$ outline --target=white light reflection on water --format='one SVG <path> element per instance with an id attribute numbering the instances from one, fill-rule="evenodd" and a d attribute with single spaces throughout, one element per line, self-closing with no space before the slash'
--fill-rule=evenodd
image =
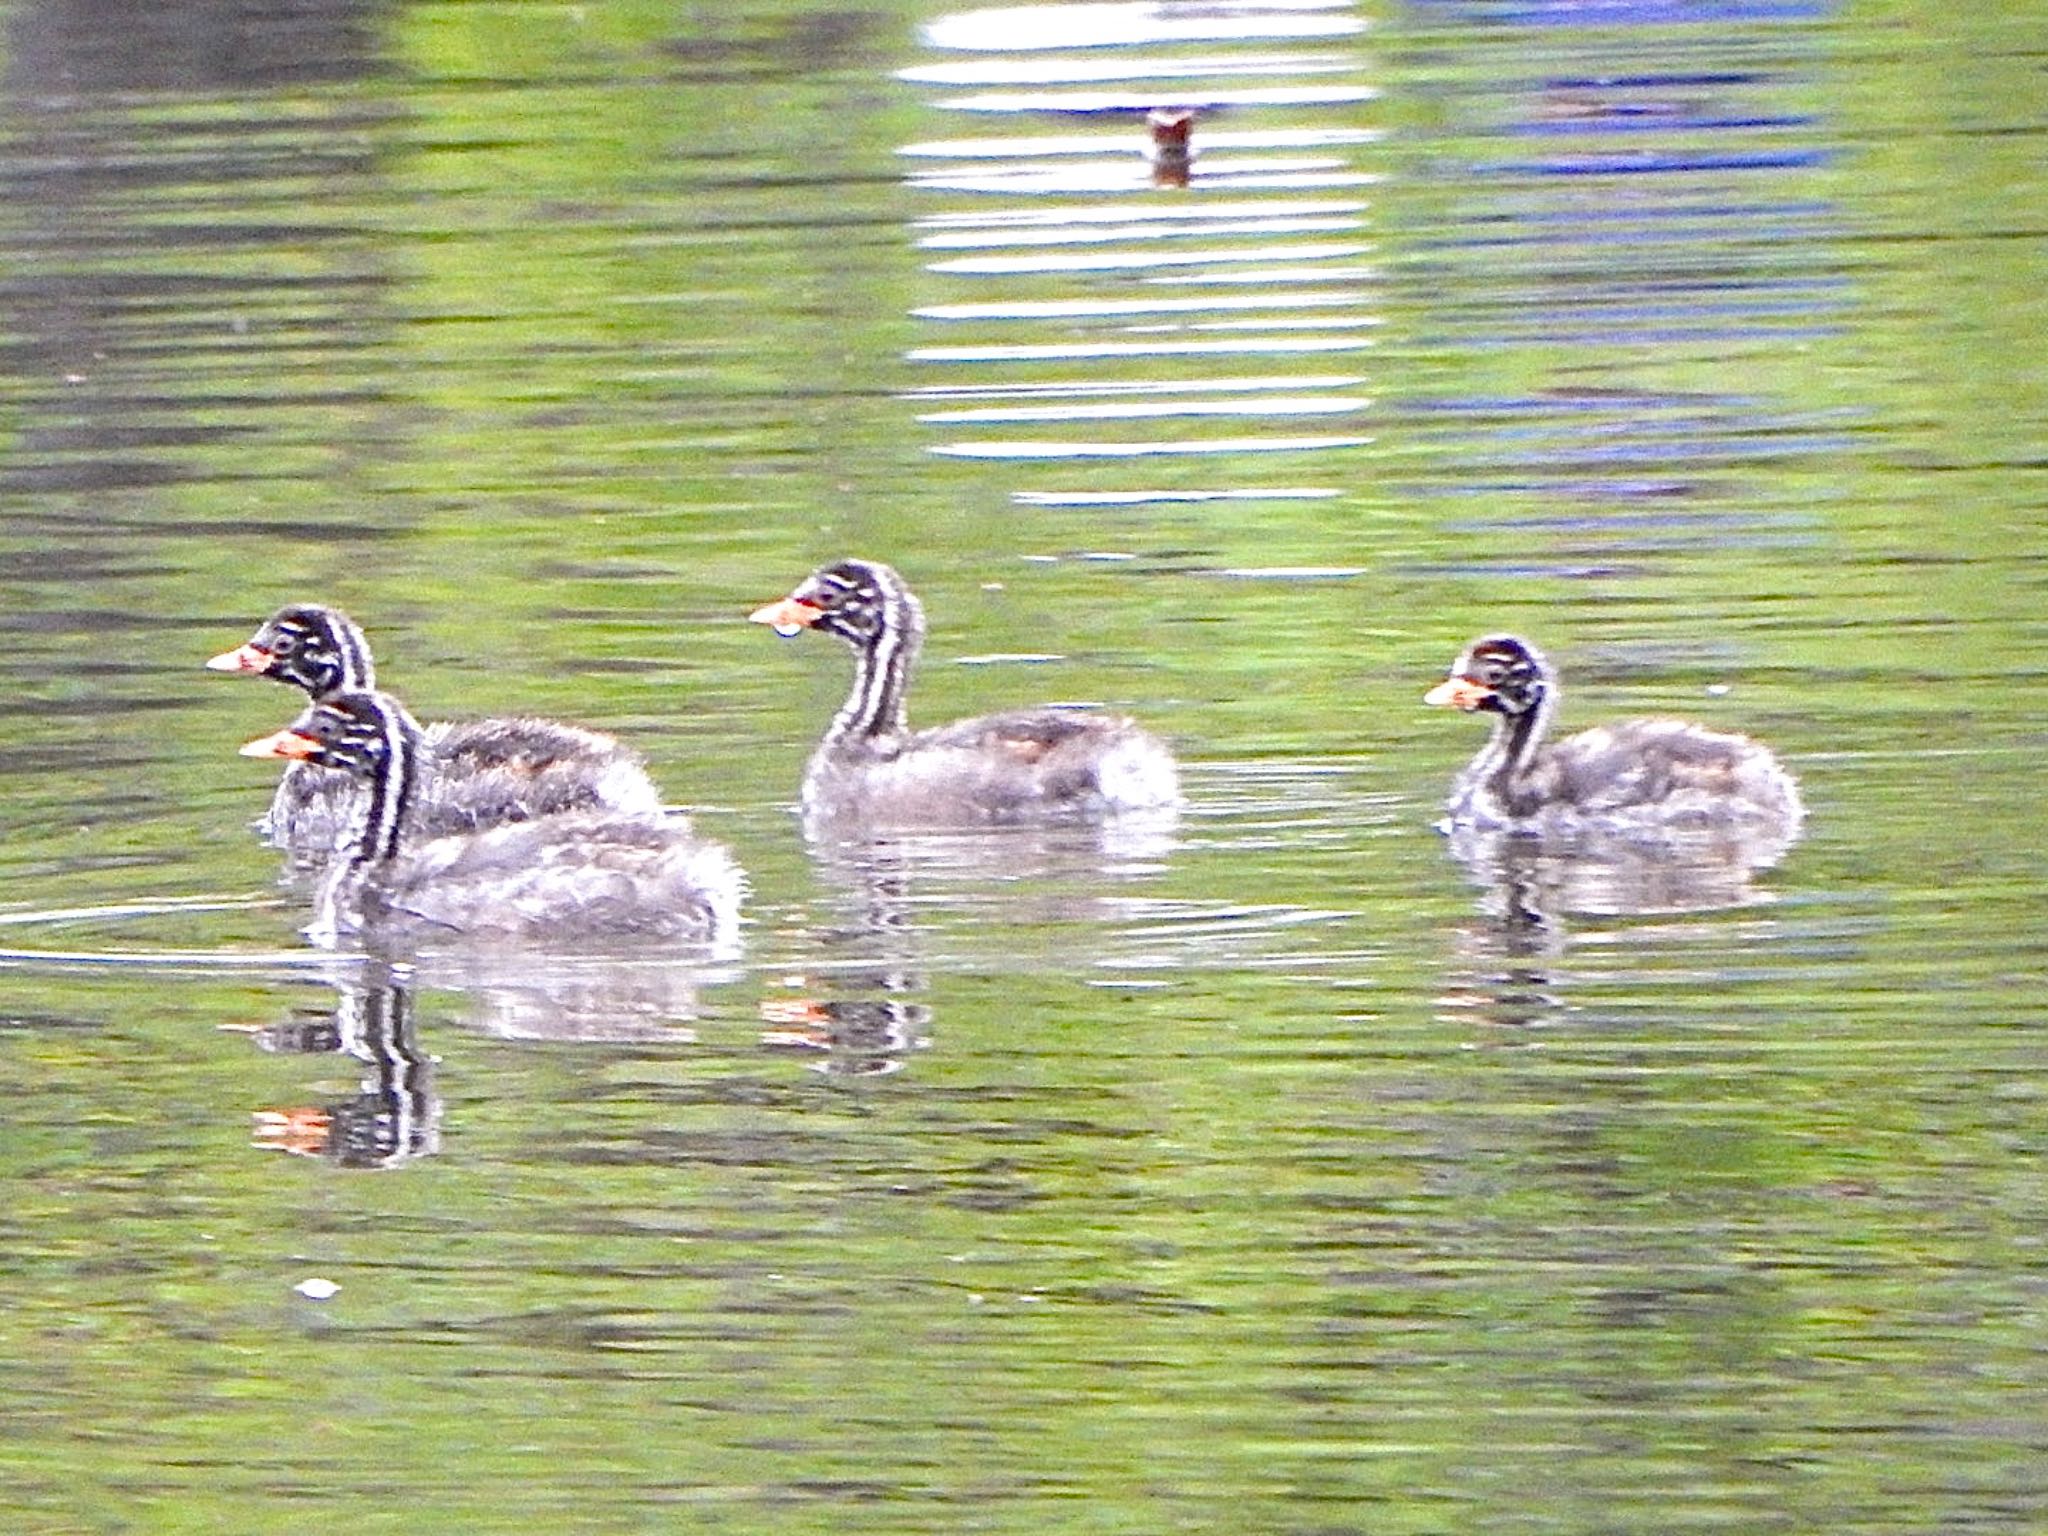
<path id="1" fill-rule="evenodd" d="M 1016 84 L 1046 85 L 1125 80 L 1343 74 L 1356 68 L 1350 60 L 1328 55 L 1302 54 L 1204 58 L 1089 57 L 1085 58 L 1036 56 L 1023 60 L 997 59 L 910 68 L 897 72 L 897 78 L 912 83 L 957 86 Z"/>
<path id="2" fill-rule="evenodd" d="M 1351 12 L 1348 0 L 1259 0 L 1241 4 L 1086 4 L 998 7 L 958 13 L 930 21 L 924 29 L 924 40 L 932 48 L 1005 52 L 1053 47 L 1088 48 L 1205 41 L 1352 36 L 1365 24 Z"/>
<path id="3" fill-rule="evenodd" d="M 1375 99 L 1378 93 L 1369 88 L 1316 87 L 1166 93 L 1135 91 L 988 92 L 939 102 L 945 109 L 983 113 L 1063 113 L 1068 114 L 1143 113 L 1165 103 L 1205 111 L 1262 107 L 1321 107 L 1354 105 Z"/>
<path id="4" fill-rule="evenodd" d="M 947 456 L 983 459 L 1044 459 L 1131 458 L 1151 456 L 1257 454 L 1324 451 L 1364 446 L 1374 441 L 1368 436 L 1332 437 L 1257 438 L 1249 437 L 1177 442 L 1141 441 L 1120 442 L 1042 441 L 964 442 L 935 447 L 932 452 Z"/>
<path id="5" fill-rule="evenodd" d="M 931 347 L 915 349 L 906 355 L 913 360 L 954 362 L 1043 360 L 1255 353 L 1321 353 L 1358 350 L 1374 345 L 1370 338 L 1286 339 L 1274 337 L 1238 341 L 1140 342 L 1076 345 Z"/>
<path id="6" fill-rule="evenodd" d="M 908 178 L 918 190 L 1042 196 L 1087 193 L 1125 192 L 1148 183 L 1148 164 L 1140 155 L 1142 140 L 1111 146 L 1116 159 L 1085 164 L 1028 162 L 970 173 L 920 172 Z M 1297 190 L 1367 185 L 1375 178 L 1343 169 L 1344 162 L 1333 159 L 1220 159 L 1205 155 L 1199 161 L 1201 180 L 1207 185 L 1242 190 L 1262 187 Z"/>
<path id="7" fill-rule="evenodd" d="M 916 419 L 927 424 L 1153 419 L 1186 416 L 1288 416 L 1349 414 L 1364 410 L 1369 402 L 1363 399 L 1335 397 L 1275 397 L 1255 399 L 1063 406 L 990 408 L 924 413 Z"/>
<path id="8" fill-rule="evenodd" d="M 1143 138 L 1134 131 L 1111 142 L 1102 135 L 1029 136 L 944 140 L 900 146 L 896 153 L 906 158 L 936 158 L 970 160 L 1013 160 L 1025 157 L 1100 156 L 1106 152 L 1137 153 L 1142 149 Z M 1368 128 L 1323 126 L 1311 129 L 1220 130 L 1203 132 L 1201 143 L 1208 149 L 1325 149 L 1377 143 L 1386 137 L 1382 131 Z"/>
<path id="9" fill-rule="evenodd" d="M 1264 219 L 1242 219 L 1225 224 L 1187 223 L 1022 229 L 1012 226 L 938 232 L 921 236 L 916 243 L 924 249 L 978 249 L 1003 245 L 1087 244 L 1121 240 L 1161 240 L 1192 236 L 1338 233 L 1360 228 L 1362 219 L 1283 217 Z M 1156 252 L 1135 260 L 1158 260 Z"/>
<path id="10" fill-rule="evenodd" d="M 977 209 L 972 212 L 936 215 L 917 221 L 920 229 L 1070 228 L 1098 224 L 1110 224 L 1141 231 L 1151 225 L 1208 228 L 1216 221 L 1239 221 L 1254 218 L 1271 219 L 1321 217 L 1363 214 L 1365 203 L 1316 200 L 1290 203 L 1261 200 L 1218 204 L 1150 206 L 1128 203 L 1079 208 L 996 210 Z M 1356 227 L 1362 220 L 1346 217 L 1342 227 Z"/>

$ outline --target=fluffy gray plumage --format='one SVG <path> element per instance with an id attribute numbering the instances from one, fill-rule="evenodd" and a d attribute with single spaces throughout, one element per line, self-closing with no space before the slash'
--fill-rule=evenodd
<path id="1" fill-rule="evenodd" d="M 344 891 L 323 900 L 322 919 L 333 917 L 334 932 L 373 930 L 379 935 L 423 943 L 446 937 L 553 942 L 674 940 L 724 943 L 731 939 L 742 892 L 742 875 L 724 847 L 691 835 L 686 819 L 659 814 L 627 815 L 609 811 L 573 811 L 407 844 L 362 881 L 351 911 Z"/>
<path id="2" fill-rule="evenodd" d="M 1454 826 L 1504 829 L 1553 836 L 1592 834 L 1667 835 L 1741 828 L 1790 837 L 1804 815 L 1796 781 L 1768 748 L 1746 736 L 1671 719 L 1641 719 L 1592 728 L 1551 744 L 1543 739 L 1558 698 L 1556 675 L 1539 650 L 1517 637 L 1499 634 L 1474 642 L 1427 701 L 1494 716 L 1491 738 L 1456 781 L 1447 806 Z"/>
<path id="3" fill-rule="evenodd" d="M 415 833 L 424 837 L 458 834 L 565 812 L 609 810 L 627 814 L 659 814 L 663 803 L 640 755 L 608 734 L 546 719 L 499 716 L 474 722 L 437 722 L 423 728 L 423 749 L 430 762 L 411 813 Z M 258 829 L 266 839 L 301 863 L 322 864 L 341 843 L 360 811 L 365 788 L 346 772 L 296 762 L 288 768 Z"/>
<path id="4" fill-rule="evenodd" d="M 348 774 L 360 791 L 318 891 L 312 937 L 329 944 L 350 933 L 413 946 L 448 939 L 558 944 L 613 941 L 688 940 L 724 947 L 734 939 L 744 879 L 724 847 L 694 836 L 685 817 L 653 811 L 567 810 L 445 835 L 427 834 L 416 805 L 432 801 L 436 758 L 425 752 L 420 728 L 393 697 L 372 690 L 343 690 L 311 705 L 288 729 L 247 748 L 253 755 L 293 757 Z"/>
<path id="5" fill-rule="evenodd" d="M 424 745 L 433 762 L 412 808 L 415 831 L 423 837 L 459 833 L 566 811 L 608 809 L 633 814 L 659 813 L 662 800 L 639 755 L 603 732 L 529 716 L 427 726 Z M 208 668 L 265 677 L 300 688 L 315 702 L 347 690 L 375 688 L 374 663 L 362 629 L 340 610 L 320 604 L 291 604 L 275 612 L 240 648 L 209 660 Z M 292 762 L 287 768 L 257 830 L 301 865 L 318 865 L 329 859 L 360 812 L 364 788 L 351 774 L 308 762 Z"/>
<path id="6" fill-rule="evenodd" d="M 788 635 L 809 627 L 836 635 L 852 648 L 857 662 L 852 690 L 807 766 L 801 793 L 807 821 L 890 827 L 956 827 L 1097 817 L 1173 807 L 1180 802 L 1174 757 L 1159 740 L 1126 716 L 1048 707 L 989 714 L 926 730 L 910 729 L 905 707 L 908 682 L 924 636 L 923 610 L 898 573 L 882 563 L 846 559 L 816 572 L 784 600 L 753 615 Z"/>

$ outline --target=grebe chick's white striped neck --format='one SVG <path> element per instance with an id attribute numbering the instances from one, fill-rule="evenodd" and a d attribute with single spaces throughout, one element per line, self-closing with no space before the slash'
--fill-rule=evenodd
<path id="1" fill-rule="evenodd" d="M 373 690 L 344 690 L 312 704 L 290 727 L 242 747 L 243 755 L 310 763 L 347 773 L 365 786 L 339 851 L 321 884 L 311 936 L 330 945 L 350 932 L 411 943 L 453 940 L 515 940 L 530 943 L 657 939 L 729 944 L 735 935 L 743 878 L 722 846 L 695 837 L 682 817 L 594 810 L 565 811 L 463 833 L 422 837 L 408 811 L 413 800 L 429 790 L 434 767 L 417 724 L 395 698 Z"/>
<path id="2" fill-rule="evenodd" d="M 1427 704 L 1494 716 L 1491 738 L 1456 780 L 1448 807 L 1453 825 L 1547 834 L 1669 832 L 1747 827 L 1766 837 L 1791 837 L 1804 814 L 1796 782 L 1768 748 L 1746 736 L 1673 719 L 1638 719 L 1590 729 L 1551 744 L 1544 740 L 1559 697 L 1556 672 L 1538 648 L 1517 636 L 1502 634 L 1475 640 L 1458 659 L 1447 678 L 1424 696 Z"/>
<path id="3" fill-rule="evenodd" d="M 817 570 L 786 597 L 757 609 L 750 617 L 788 638 L 810 628 L 838 636 L 855 652 L 854 684 L 805 770 L 803 805 L 808 819 L 887 827 L 962 826 L 1093 817 L 1179 805 L 1175 760 L 1163 744 L 1126 717 L 1052 706 L 987 715 L 917 732 L 909 727 L 906 704 L 909 679 L 926 631 L 922 607 L 901 576 L 887 564 L 847 558 Z"/>
<path id="4" fill-rule="evenodd" d="M 921 604 L 895 569 L 879 563 L 850 558 L 819 569 L 781 601 L 762 607 L 750 616 L 787 639 L 808 628 L 836 636 L 849 645 L 856 657 L 854 685 L 833 722 L 826 740 L 877 739 L 907 731 L 906 695 L 909 678 L 922 647 L 926 627 Z"/>
<path id="5" fill-rule="evenodd" d="M 662 800 L 639 755 L 608 734 L 561 722 L 524 716 L 426 725 L 422 741 L 435 769 L 408 810 L 428 834 L 467 831 L 571 809 L 657 812 Z M 375 688 L 375 667 L 362 629 L 337 607 L 297 602 L 279 609 L 241 646 L 208 659 L 210 670 L 262 677 L 299 687 L 317 702 L 340 692 Z M 318 865 L 334 852 L 343 829 L 353 821 L 361 781 L 308 760 L 290 764 L 258 829 L 303 865 Z"/>

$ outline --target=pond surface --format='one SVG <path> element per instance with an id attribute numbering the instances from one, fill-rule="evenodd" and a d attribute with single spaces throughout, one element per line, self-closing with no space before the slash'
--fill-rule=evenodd
<path id="1" fill-rule="evenodd" d="M 309 1521 L 367 1531 L 2039 1531 L 2048 1521 L 2048 1052 L 2040 768 L 2047 701 L 2042 26 L 2015 7 L 1506 3 L 809 7 L 797 4 L 47 3 L 0 9 L 5 162 L 0 803 L 0 1505 L 10 1532 L 266 1530 Z M 619 731 L 751 875 L 737 955 L 383 964 L 306 945 L 304 902 L 249 831 L 272 777 L 233 748 L 287 720 L 295 696 L 200 669 L 287 599 L 341 603 L 370 630 L 385 681 L 427 718 L 528 710 Z M 1131 710 L 1177 744 L 1189 802 L 1175 825 L 807 844 L 792 809 L 803 761 L 848 683 L 841 649 L 744 621 L 821 561 L 854 552 L 896 562 L 931 615 L 917 719 L 1054 699 Z M 1811 817 L 1783 858 L 1607 867 L 1446 840 L 1432 824 L 1479 727 L 1419 701 L 1471 636 L 1532 634 L 1565 668 L 1564 724 L 1672 712 L 1759 734 L 1800 774 Z"/>

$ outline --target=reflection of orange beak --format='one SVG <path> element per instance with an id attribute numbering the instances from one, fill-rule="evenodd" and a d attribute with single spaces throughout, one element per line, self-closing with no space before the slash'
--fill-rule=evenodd
<path id="1" fill-rule="evenodd" d="M 1469 678 L 1453 675 L 1424 695 L 1424 704 L 1437 707 L 1453 707 L 1468 712 L 1477 710 L 1496 695 L 1496 690 Z"/>
<path id="2" fill-rule="evenodd" d="M 286 728 L 272 735 L 247 742 L 239 750 L 240 755 L 255 758 L 306 760 L 314 758 L 322 749 L 322 743 Z"/>
<path id="3" fill-rule="evenodd" d="M 807 997 L 763 999 L 759 1005 L 760 1015 L 765 1022 L 778 1025 L 822 1026 L 830 1023 L 832 1015 L 824 1002 Z"/>
<path id="4" fill-rule="evenodd" d="M 274 659 L 270 654 L 251 643 L 246 643 L 236 649 L 211 657 L 204 664 L 207 669 L 234 673 L 261 674 L 267 673 Z"/>
<path id="5" fill-rule="evenodd" d="M 761 1043 L 766 1046 L 830 1049 L 832 1017 L 828 1003 L 809 997 L 763 999 L 759 1005 L 760 1016 L 770 1027 L 762 1030 Z"/>
<path id="6" fill-rule="evenodd" d="M 749 617 L 751 622 L 769 624 L 778 635 L 787 638 L 816 623 L 824 615 L 822 608 L 794 597 L 787 597 L 755 610 Z"/>
<path id="7" fill-rule="evenodd" d="M 301 1156 L 323 1156 L 331 1141 L 332 1119 L 328 1112 L 316 1106 L 295 1106 L 283 1109 L 259 1109 L 253 1112 L 252 1145 L 263 1148 L 286 1151 Z"/>

